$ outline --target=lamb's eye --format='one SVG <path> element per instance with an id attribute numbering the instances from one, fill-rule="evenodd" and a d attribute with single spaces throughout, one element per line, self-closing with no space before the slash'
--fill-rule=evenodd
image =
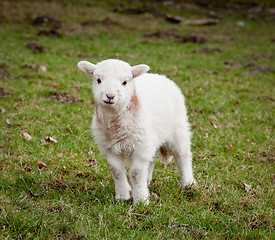
<path id="1" fill-rule="evenodd" d="M 125 86 L 126 86 L 128 82 L 126 81 L 125 81 L 121 84 Z"/>
<path id="2" fill-rule="evenodd" d="M 97 83 L 100 84 L 101 83 L 101 79 L 97 79 Z"/>

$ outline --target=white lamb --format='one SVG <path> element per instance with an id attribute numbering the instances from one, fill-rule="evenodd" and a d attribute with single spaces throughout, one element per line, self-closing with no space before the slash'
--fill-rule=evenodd
<path id="1" fill-rule="evenodd" d="M 86 61 L 80 61 L 77 66 L 83 71 L 93 77 L 92 90 L 94 96 L 95 110 L 92 125 L 93 134 L 100 151 L 106 156 L 115 184 L 116 199 L 125 200 L 130 199 L 130 193 L 132 190 L 133 204 L 140 202 L 149 203 L 149 193 L 148 186 L 151 180 L 154 166 L 154 157 L 158 149 L 164 161 L 169 162 L 173 156 L 177 165 L 181 178 L 181 184 L 184 186 L 195 183 L 192 168 L 191 137 L 185 104 L 184 97 L 175 83 L 164 76 L 156 74 L 146 73 L 150 68 L 143 64 L 132 67 L 127 63 L 120 60 L 109 59 L 98 63 L 96 65 Z M 129 167 L 129 176 L 132 188 L 130 187 L 126 173 L 126 167 Z"/>

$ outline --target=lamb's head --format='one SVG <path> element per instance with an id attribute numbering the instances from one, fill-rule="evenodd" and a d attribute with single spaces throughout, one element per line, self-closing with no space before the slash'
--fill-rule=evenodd
<path id="1" fill-rule="evenodd" d="M 128 63 L 120 60 L 110 59 L 94 64 L 86 61 L 82 61 L 78 62 L 78 67 L 83 71 L 93 77 L 92 89 L 95 103 L 99 106 L 110 110 L 118 112 L 119 111 L 128 105 L 134 92 L 134 83 L 132 80 L 136 77 L 141 75 L 149 70 L 149 66 L 142 64 L 131 67 Z"/>

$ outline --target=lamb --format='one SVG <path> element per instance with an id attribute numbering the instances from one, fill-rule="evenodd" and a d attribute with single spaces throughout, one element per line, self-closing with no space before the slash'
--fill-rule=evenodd
<path id="1" fill-rule="evenodd" d="M 140 202 L 149 203 L 149 193 L 148 186 L 152 178 L 152 174 L 154 166 L 154 158 L 158 150 L 164 162 L 167 163 L 174 157 L 181 177 L 181 184 L 184 186 L 196 183 L 193 176 L 192 163 L 191 140 L 191 134 L 185 104 L 185 100 L 180 90 L 173 81 L 162 75 L 147 73 L 150 68 L 144 64 L 137 65 L 132 67 L 127 63 L 123 61 L 114 59 L 108 59 L 95 64 L 85 61 L 78 62 L 78 67 L 87 74 L 93 77 L 92 86 L 92 90 L 94 98 L 95 112 L 91 126 L 96 144 L 101 152 L 106 157 L 115 185 L 115 198 L 118 200 L 127 200 L 131 198 L 131 192 L 134 205 Z M 126 168 L 129 169 L 129 176 L 131 187 L 128 181 Z"/>

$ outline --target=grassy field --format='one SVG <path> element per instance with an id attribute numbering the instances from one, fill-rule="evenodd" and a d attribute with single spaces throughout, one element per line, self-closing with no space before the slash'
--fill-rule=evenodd
<path id="1" fill-rule="evenodd" d="M 227 5 L 212 1 L 207 6 L 194 1 L 190 3 L 153 1 L 149 3 L 137 1 L 120 1 L 115 4 L 110 1 L 30 1 L 0 1 L 0 108 L 1 112 L 0 167 L 0 239 L 251 239 L 274 239 L 274 164 L 275 30 L 274 4 L 267 0 L 263 6 L 253 1 Z M 90 87 L 90 79 L 76 68 L 78 60 L 87 60 L 95 63 L 107 58 L 119 58 L 133 65 L 143 63 L 151 66 L 151 72 L 166 75 L 177 83 L 185 94 L 193 135 L 193 159 L 194 171 L 198 186 L 189 188 L 181 188 L 175 162 L 166 167 L 158 160 L 150 187 L 150 206 L 140 205 L 133 207 L 131 201 L 117 202 L 114 197 L 114 184 L 105 159 L 94 144 L 90 126 L 94 108 Z M 210 18 L 216 21 L 211 25 L 195 25 L 189 20 Z"/>

